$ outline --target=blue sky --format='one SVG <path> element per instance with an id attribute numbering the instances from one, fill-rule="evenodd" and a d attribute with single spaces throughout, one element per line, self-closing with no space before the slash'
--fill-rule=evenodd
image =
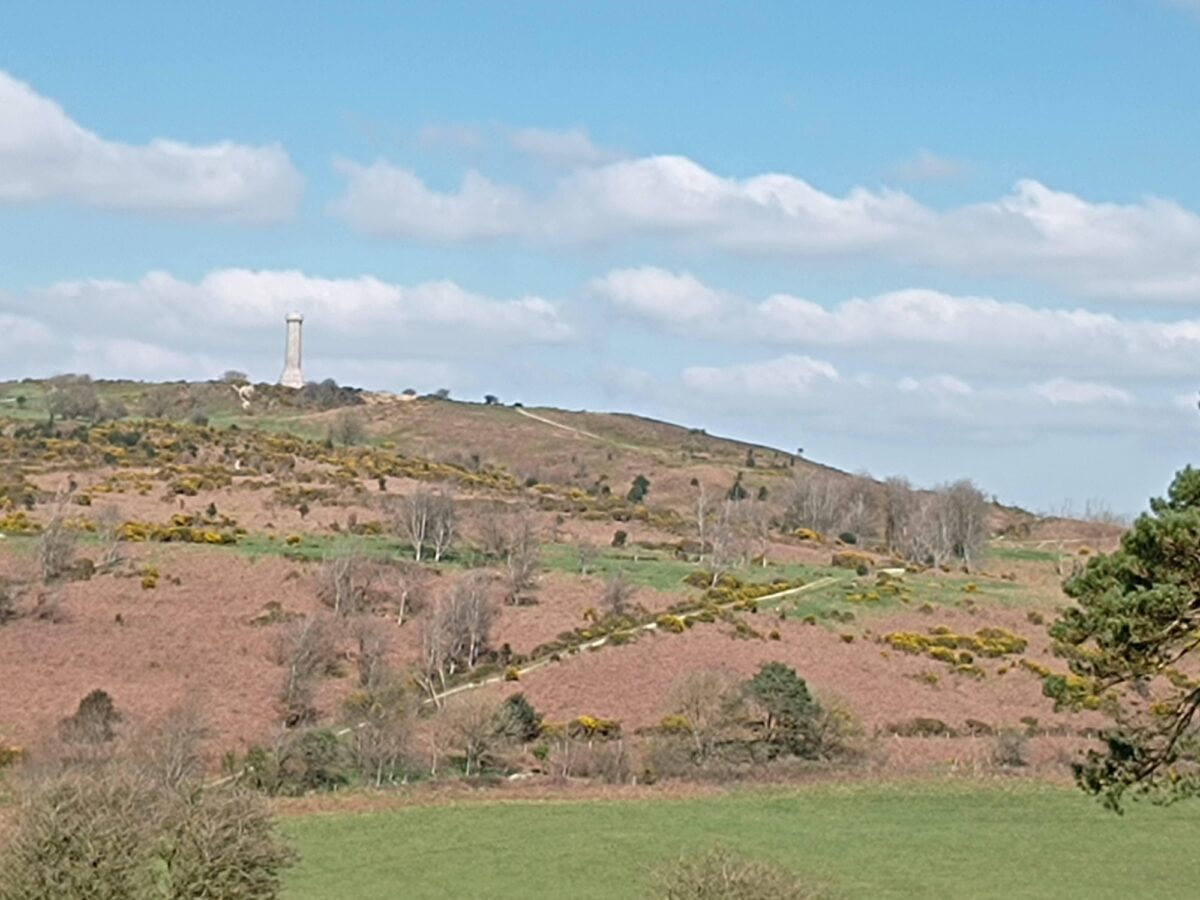
<path id="1" fill-rule="evenodd" d="M 966 475 L 1006 499 L 1043 509 L 1096 498 L 1132 512 L 1196 454 L 1200 343 L 1200 185 L 1194 177 L 1200 120 L 1200 2 L 1157 0 L 864 3 L 805 3 L 37 3 L 6 11 L 0 42 L 0 378 L 70 370 L 145 378 L 212 377 L 233 366 L 265 380 L 278 376 L 282 313 L 293 305 L 306 311 L 307 374 L 383 389 L 450 387 L 455 394 L 640 412 L 791 448 L 848 469 L 907 474 L 924 484 Z"/>

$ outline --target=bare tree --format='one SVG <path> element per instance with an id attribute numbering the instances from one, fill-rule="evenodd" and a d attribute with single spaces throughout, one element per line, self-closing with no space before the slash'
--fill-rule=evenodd
<path id="1" fill-rule="evenodd" d="M 912 532 L 915 522 L 917 499 L 908 480 L 900 477 L 891 477 L 886 480 L 884 488 L 884 541 L 889 551 L 905 553 L 912 542 Z"/>
<path id="2" fill-rule="evenodd" d="M 769 508 L 763 503 L 738 503 L 737 515 L 740 520 L 743 531 L 747 540 L 753 543 L 757 550 L 755 555 L 763 567 L 767 565 L 771 539 L 771 531 L 773 520 Z"/>
<path id="3" fill-rule="evenodd" d="M 431 492 L 419 490 L 413 494 L 399 499 L 395 518 L 398 531 L 406 535 L 413 548 L 414 558 L 419 563 L 422 559 L 425 545 L 429 538 L 433 505 Z"/>
<path id="4" fill-rule="evenodd" d="M 44 528 L 39 538 L 37 548 L 37 557 L 39 573 L 43 583 L 49 583 L 60 579 L 70 571 L 76 552 L 77 536 L 67 528 L 61 499 L 51 518 Z"/>
<path id="5" fill-rule="evenodd" d="M 509 551 L 511 538 L 510 513 L 493 504 L 485 507 L 480 511 L 477 522 L 477 534 L 479 547 L 483 555 L 491 559 L 504 559 Z"/>
<path id="6" fill-rule="evenodd" d="M 115 568 L 121 561 L 121 534 L 122 514 L 117 506 L 111 504 L 104 507 L 99 513 L 96 520 L 101 549 L 97 564 L 97 568 L 103 571 Z"/>
<path id="7" fill-rule="evenodd" d="M 331 623 L 325 616 L 313 614 L 295 622 L 281 634 L 277 650 L 277 659 L 285 668 L 285 675 L 280 695 L 285 715 L 285 724 L 290 727 L 310 721 L 315 715 L 313 696 L 317 679 L 333 667 L 337 655 L 336 635 Z"/>
<path id="8" fill-rule="evenodd" d="M 423 683 L 435 702 L 439 692 L 446 689 L 448 678 L 457 672 L 473 669 L 487 650 L 494 613 L 487 595 L 485 576 L 476 571 L 461 576 L 448 597 L 440 598 L 434 605 L 422 631 L 422 655 Z"/>
<path id="9" fill-rule="evenodd" d="M 500 709 L 493 699 L 481 693 L 469 693 L 453 701 L 442 713 L 452 746 L 464 757 L 464 775 L 478 774 L 484 769 L 495 764 L 499 752 L 506 742 L 502 729 L 496 726 Z"/>
<path id="10" fill-rule="evenodd" d="M 356 618 L 349 629 L 355 645 L 360 687 L 370 689 L 376 687 L 387 674 L 387 655 L 390 648 L 388 633 L 381 620 L 367 616 Z"/>
<path id="11" fill-rule="evenodd" d="M 712 585 L 716 585 L 722 573 L 734 567 L 745 559 L 745 543 L 744 534 L 737 517 L 737 502 L 727 499 L 721 506 L 711 526 L 711 548 L 710 559 L 712 571 Z"/>
<path id="12" fill-rule="evenodd" d="M 440 561 L 444 553 L 451 548 L 457 533 L 457 523 L 453 499 L 447 495 L 422 489 L 408 496 L 400 498 L 394 512 L 394 518 L 397 530 L 406 535 L 413 547 L 415 561 L 422 561 L 427 543 L 433 546 L 434 561 Z"/>
<path id="13" fill-rule="evenodd" d="M 135 762 L 150 781 L 171 788 L 177 788 L 203 776 L 203 760 L 201 754 L 201 744 L 208 730 L 200 704 L 195 698 L 190 698 L 165 714 L 161 719 L 142 729 L 135 743 Z"/>
<path id="14" fill-rule="evenodd" d="M 632 598 L 636 590 L 636 586 L 631 583 L 622 572 L 614 572 L 605 582 L 602 600 L 604 610 L 609 615 L 616 617 L 624 616 L 629 610 Z"/>
<path id="15" fill-rule="evenodd" d="M 371 690 L 354 695 L 347 705 L 346 714 L 353 724 L 347 737 L 351 756 L 363 778 L 378 787 L 404 778 L 410 756 L 418 704 L 399 680 L 386 674 Z"/>
<path id="16" fill-rule="evenodd" d="M 706 527 L 712 515 L 711 500 L 707 493 L 704 483 L 698 478 L 693 478 L 691 484 L 695 489 L 695 511 L 698 539 L 700 547 L 699 560 L 703 561 L 707 551 L 706 534 Z"/>
<path id="17" fill-rule="evenodd" d="M 593 541 L 582 536 L 577 539 L 575 546 L 581 575 L 586 576 L 599 558 L 599 549 Z"/>
<path id="18" fill-rule="evenodd" d="M 783 521 L 786 528 L 807 528 L 823 534 L 853 533 L 858 538 L 875 532 L 877 514 L 873 481 L 867 476 L 841 476 L 819 472 L 796 475 L 785 496 L 786 504 Z"/>
<path id="19" fill-rule="evenodd" d="M 348 409 L 343 409 L 337 413 L 330 427 L 329 436 L 331 440 L 346 447 L 362 443 L 366 436 L 365 424 L 361 413 Z"/>
<path id="20" fill-rule="evenodd" d="M 66 374 L 53 377 L 47 381 L 50 391 L 48 403 L 50 414 L 61 418 L 82 419 L 95 419 L 100 415 L 102 403 L 94 383 L 88 374 Z"/>
<path id="21" fill-rule="evenodd" d="M 668 693 L 667 706 L 670 715 L 679 717 L 692 745 L 692 757 L 695 762 L 701 763 L 716 756 L 723 743 L 735 737 L 745 710 L 744 693 L 737 677 L 724 669 L 704 669 L 686 673 L 676 680 Z"/>
<path id="22" fill-rule="evenodd" d="M 944 551 L 948 557 L 961 559 L 968 568 L 973 568 L 986 551 L 988 506 L 986 499 L 980 490 L 970 481 L 964 479 L 943 486 L 935 492 L 937 510 Z"/>
<path id="23" fill-rule="evenodd" d="M 389 592 L 394 603 L 397 625 L 402 626 L 410 614 L 419 612 L 424 604 L 428 580 L 426 571 L 421 566 L 405 565 L 393 565 L 388 571 Z"/>
<path id="24" fill-rule="evenodd" d="M 356 553 L 345 553 L 326 559 L 319 574 L 317 598 L 337 615 L 346 616 L 358 614 L 367 608 L 372 587 L 379 579 L 380 567 L 375 563 Z"/>
<path id="25" fill-rule="evenodd" d="M 986 550 L 988 505 L 984 495 L 969 481 L 963 480 L 940 486 L 932 491 L 920 492 L 912 490 L 903 480 L 895 479 L 888 482 L 885 503 L 885 521 L 890 548 L 910 559 L 939 565 L 952 560 L 960 560 L 969 568 L 976 566 Z"/>
<path id="26" fill-rule="evenodd" d="M 531 518 L 527 512 L 518 516 L 511 522 L 505 568 L 508 591 L 507 599 L 510 604 L 518 604 L 526 601 L 529 594 L 536 585 L 536 578 L 540 565 L 540 542 Z"/>
<path id="27" fill-rule="evenodd" d="M 457 519 L 454 499 L 447 494 L 437 493 L 433 499 L 433 514 L 429 530 L 429 536 L 434 550 L 434 562 L 440 562 L 444 554 L 451 549 L 457 536 Z"/>

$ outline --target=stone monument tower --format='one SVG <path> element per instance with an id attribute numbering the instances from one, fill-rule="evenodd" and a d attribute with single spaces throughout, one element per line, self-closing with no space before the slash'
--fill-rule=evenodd
<path id="1" fill-rule="evenodd" d="M 286 320 L 287 327 L 286 336 L 285 365 L 279 381 L 280 386 L 299 389 L 305 385 L 301 369 L 302 341 L 301 332 L 303 317 L 300 313 L 294 312 L 287 315 Z"/>

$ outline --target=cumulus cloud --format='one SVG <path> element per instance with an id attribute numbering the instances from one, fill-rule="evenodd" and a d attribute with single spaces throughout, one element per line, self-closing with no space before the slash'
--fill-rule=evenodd
<path id="1" fill-rule="evenodd" d="M 295 308 L 306 314 L 306 355 L 344 364 L 337 373 L 402 374 L 413 367 L 445 366 L 448 360 L 494 360 L 498 353 L 573 340 L 575 332 L 557 304 L 537 296 L 497 299 L 471 292 L 450 281 L 435 281 L 409 287 L 367 276 L 337 279 L 313 277 L 298 271 L 257 271 L 224 268 L 193 282 L 155 271 L 135 281 L 93 280 L 62 282 L 17 296 L 0 295 L 0 360 L 7 376 L 46 374 L 64 370 L 86 371 L 94 375 L 172 378 L 212 377 L 226 367 L 262 367 L 259 376 L 271 378 L 281 349 L 284 315 Z"/>
<path id="2" fill-rule="evenodd" d="M 1019 371 L 1045 371 L 1083 376 L 1104 376 L 1115 372 L 1136 379 L 1167 379 L 1193 376 L 1200 353 L 1200 318 L 1169 321 L 1124 318 L 1082 309 L 1042 309 L 1019 303 L 919 289 L 894 291 L 867 298 L 855 298 L 827 307 L 812 301 L 779 292 L 758 302 L 713 289 L 688 272 L 676 273 L 654 267 L 618 269 L 591 283 L 591 295 L 625 313 L 684 335 L 732 343 L 834 348 L 869 352 L 876 362 L 898 365 L 921 365 L 932 358 L 938 364 L 954 363 L 961 371 L 998 375 Z"/>
<path id="3" fill-rule="evenodd" d="M 735 416 L 747 427 L 796 419 L 813 431 L 867 439 L 900 439 L 930 444 L 976 442 L 996 447 L 1042 439 L 1047 434 L 1133 433 L 1150 434 L 1184 433 L 1193 423 L 1195 403 L 1181 405 L 1173 395 L 1139 397 L 1111 384 L 1058 378 L 1035 384 L 993 383 L 977 386 L 949 373 L 889 380 L 871 372 L 847 373 L 826 360 L 793 354 L 729 365 L 684 368 L 674 383 L 660 378 L 655 385 L 656 401 L 686 410 L 689 418 Z"/>
<path id="4" fill-rule="evenodd" d="M 476 171 L 468 171 L 456 191 L 438 192 L 429 188 L 414 174 L 379 161 L 366 167 L 347 160 L 337 160 L 334 166 L 348 179 L 348 191 L 334 205 L 335 211 L 349 218 L 367 232 L 453 241 L 501 237 L 510 233 L 510 223 L 528 207 L 527 201 L 519 190 L 494 183 Z"/>
<path id="5" fill-rule="evenodd" d="M 1075 405 L 1094 404 L 1128 404 L 1133 402 L 1133 397 L 1129 392 L 1110 384 L 1075 380 L 1064 378 L 1056 378 L 1030 386 L 1031 392 L 1053 405 L 1071 404 Z"/>
<path id="6" fill-rule="evenodd" d="M 782 399 L 799 397 L 809 394 L 820 386 L 840 381 L 840 376 L 836 368 L 828 362 L 798 355 L 789 355 L 767 362 L 719 367 L 698 366 L 684 369 L 681 379 L 685 388 L 710 396 L 753 399 L 769 398 Z"/>
<path id="7" fill-rule="evenodd" d="M 103 208 L 178 214 L 215 216 L 256 222 L 275 221 L 291 215 L 303 190 L 303 180 L 280 145 L 250 146 L 227 141 L 201 146 L 161 138 L 144 145 L 131 145 L 102 138 L 72 120 L 57 103 L 36 93 L 31 87 L 0 70 L 0 203 L 28 202 L 46 199 L 63 199 Z"/>
<path id="8" fill-rule="evenodd" d="M 742 311 L 745 305 L 705 285 L 689 273 L 676 274 L 656 267 L 647 266 L 638 268 L 613 270 L 605 276 L 593 280 L 589 286 L 589 294 L 609 302 L 618 309 L 644 319 L 674 327 L 700 328 L 707 332 L 715 321 L 727 321 L 727 317 Z"/>
<path id="9" fill-rule="evenodd" d="M 609 162 L 622 156 L 619 152 L 597 145 L 583 128 L 573 128 L 561 130 L 531 127 L 512 129 L 508 136 L 510 145 L 520 152 L 550 164 L 571 167 Z"/>
<path id="10" fill-rule="evenodd" d="M 582 167 L 560 177 L 551 189 L 534 195 L 470 172 L 457 189 L 444 192 L 428 187 L 416 174 L 381 160 L 369 166 L 344 161 L 338 165 L 348 184 L 337 210 L 356 227 L 374 234 L 447 240 L 507 237 L 549 243 L 605 242 L 651 236 L 749 256 L 874 258 L 963 272 L 1037 277 L 1089 297 L 1200 303 L 1200 216 L 1172 201 L 1153 197 L 1126 204 L 1091 201 L 1027 178 L 1001 198 L 940 211 L 925 206 L 900 190 L 857 187 L 840 197 L 825 192 L 790 174 L 771 173 L 740 179 L 720 176 L 683 156 L 653 156 Z"/>

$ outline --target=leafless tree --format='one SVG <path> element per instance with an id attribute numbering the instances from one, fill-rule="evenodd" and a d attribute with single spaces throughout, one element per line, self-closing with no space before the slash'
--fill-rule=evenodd
<path id="1" fill-rule="evenodd" d="M 917 498 L 908 480 L 900 477 L 891 477 L 886 480 L 884 487 L 884 542 L 890 551 L 904 553 L 911 544 L 916 512 Z"/>
<path id="2" fill-rule="evenodd" d="M 116 567 L 121 562 L 121 538 L 120 527 L 122 523 L 122 514 L 117 506 L 110 504 L 101 509 L 96 520 L 97 528 L 101 549 L 97 564 L 97 568 L 103 571 Z"/>
<path id="3" fill-rule="evenodd" d="M 786 494 L 786 506 L 783 519 L 786 528 L 804 527 L 827 535 L 849 532 L 858 537 L 874 533 L 876 526 L 875 490 L 868 476 L 841 476 L 820 472 L 796 475 Z"/>
<path id="4" fill-rule="evenodd" d="M 372 689 L 355 695 L 347 704 L 346 714 L 353 724 L 347 738 L 351 755 L 362 777 L 376 786 L 396 782 L 404 777 L 411 752 L 417 709 L 415 698 L 405 689 L 401 681 L 393 676 L 384 674 Z"/>
<path id="5" fill-rule="evenodd" d="M 141 729 L 134 746 L 134 761 L 151 782 L 174 789 L 203 776 L 203 760 L 201 754 L 201 744 L 208 731 L 201 705 L 194 697 L 169 710 L 162 718 Z"/>
<path id="6" fill-rule="evenodd" d="M 599 549 L 594 542 L 587 538 L 581 536 L 577 540 L 575 545 L 579 563 L 580 574 L 586 576 L 594 565 L 599 557 Z"/>
<path id="7" fill-rule="evenodd" d="M 716 756 L 723 742 L 734 737 L 745 711 L 744 693 L 737 677 L 724 669 L 704 669 L 686 673 L 676 680 L 668 693 L 667 706 L 670 715 L 679 717 L 691 743 L 693 759 L 701 763 Z"/>
<path id="8" fill-rule="evenodd" d="M 697 532 L 700 548 L 699 559 L 703 562 L 707 549 L 707 539 L 706 528 L 712 516 L 711 501 L 704 484 L 699 478 L 693 478 L 691 483 L 695 490 L 695 504 L 694 508 L 697 525 Z"/>
<path id="9" fill-rule="evenodd" d="M 343 409 L 337 413 L 330 427 L 329 439 L 346 447 L 362 443 L 366 435 L 365 423 L 361 414 L 349 409 Z"/>
<path id="10" fill-rule="evenodd" d="M 285 715 L 284 723 L 290 727 L 310 721 L 314 717 L 313 696 L 317 679 L 333 667 L 337 657 L 336 633 L 332 623 L 325 616 L 314 614 L 296 621 L 281 634 L 277 650 L 277 660 L 286 668 L 280 695 Z"/>
<path id="11" fill-rule="evenodd" d="M 384 621 L 370 616 L 356 618 L 349 628 L 349 633 L 355 644 L 356 658 L 360 686 L 366 689 L 373 689 L 387 675 L 387 655 L 390 648 L 389 633 L 390 625 L 385 626 Z"/>
<path id="12" fill-rule="evenodd" d="M 434 557 L 434 562 L 440 562 L 444 554 L 451 549 L 457 536 L 457 519 L 454 499 L 447 494 L 437 493 L 433 499 L 433 513 L 429 529 L 429 537 L 433 547 Z"/>
<path id="13" fill-rule="evenodd" d="M 771 532 L 773 521 L 770 509 L 763 503 L 738 503 L 737 516 L 746 539 L 756 547 L 757 551 L 755 555 L 763 567 L 767 565 L 771 539 Z"/>
<path id="14" fill-rule="evenodd" d="M 43 583 L 50 583 L 63 577 L 70 570 L 76 554 L 77 536 L 67 528 L 63 506 L 64 501 L 60 498 L 53 514 L 45 526 L 38 540 L 37 557 L 39 573 Z"/>
<path id="15" fill-rule="evenodd" d="M 483 555 L 491 559 L 504 559 L 509 552 L 511 537 L 510 520 L 513 514 L 493 504 L 485 507 L 480 511 L 477 522 L 478 544 Z"/>
<path id="16" fill-rule="evenodd" d="M 380 576 L 380 566 L 356 553 L 343 553 L 326 559 L 320 571 L 317 589 L 318 599 L 338 616 L 351 616 L 364 611 L 368 607 L 370 593 Z"/>
<path id="17" fill-rule="evenodd" d="M 744 561 L 746 544 L 743 530 L 739 521 L 736 508 L 739 504 L 731 500 L 726 500 L 720 507 L 710 527 L 711 543 L 710 561 L 712 572 L 712 584 L 715 586 L 721 574 Z"/>
<path id="18" fill-rule="evenodd" d="M 445 691 L 448 678 L 457 672 L 473 669 L 487 649 L 494 612 L 486 590 L 486 577 L 480 573 L 472 572 L 461 576 L 448 597 L 440 598 L 434 605 L 422 631 L 422 664 L 425 687 L 436 701 L 439 690 Z"/>
<path id="19" fill-rule="evenodd" d="M 397 530 L 406 535 L 413 547 L 415 560 L 419 562 L 423 560 L 426 544 L 432 545 L 435 561 L 440 561 L 444 553 L 450 549 L 457 534 L 455 509 L 453 499 L 444 494 L 421 489 L 408 496 L 400 498 L 395 507 L 394 517 Z"/>
<path id="20" fill-rule="evenodd" d="M 614 572 L 605 582 L 602 600 L 604 610 L 609 615 L 616 617 L 624 616 L 629 611 L 631 600 L 637 589 L 622 572 Z"/>
<path id="21" fill-rule="evenodd" d="M 935 492 L 935 504 L 944 556 L 961 559 L 968 568 L 974 568 L 985 552 L 988 535 L 987 530 L 988 504 L 982 492 L 970 481 L 964 479 L 943 486 Z"/>
<path id="22" fill-rule="evenodd" d="M 903 480 L 893 479 L 886 485 L 885 520 L 890 548 L 909 559 L 937 564 L 959 559 L 969 568 L 975 567 L 986 550 L 988 505 L 984 495 L 969 481 L 963 480 L 943 485 L 931 491 L 915 492 Z"/>
<path id="23" fill-rule="evenodd" d="M 497 727 L 499 708 L 493 699 L 481 693 L 469 693 L 461 697 L 455 698 L 441 714 L 445 719 L 445 726 L 449 734 L 451 746 L 464 758 L 464 775 L 476 774 L 496 762 L 499 753 L 506 742 L 502 729 Z"/>
<path id="24" fill-rule="evenodd" d="M 407 565 L 394 565 L 388 569 L 386 579 L 389 594 L 394 604 L 397 625 L 402 626 L 410 614 L 418 612 L 424 605 L 428 581 L 426 570 L 419 566 Z"/>
<path id="25" fill-rule="evenodd" d="M 536 578 L 540 565 L 540 545 L 537 533 L 532 520 L 528 513 L 523 513 L 512 519 L 505 563 L 508 603 L 515 604 L 525 602 L 536 584 Z"/>
<path id="26" fill-rule="evenodd" d="M 53 377 L 47 381 L 50 391 L 48 404 L 51 414 L 60 418 L 83 419 L 94 419 L 99 416 L 102 404 L 96 387 L 89 375 L 65 374 Z"/>

